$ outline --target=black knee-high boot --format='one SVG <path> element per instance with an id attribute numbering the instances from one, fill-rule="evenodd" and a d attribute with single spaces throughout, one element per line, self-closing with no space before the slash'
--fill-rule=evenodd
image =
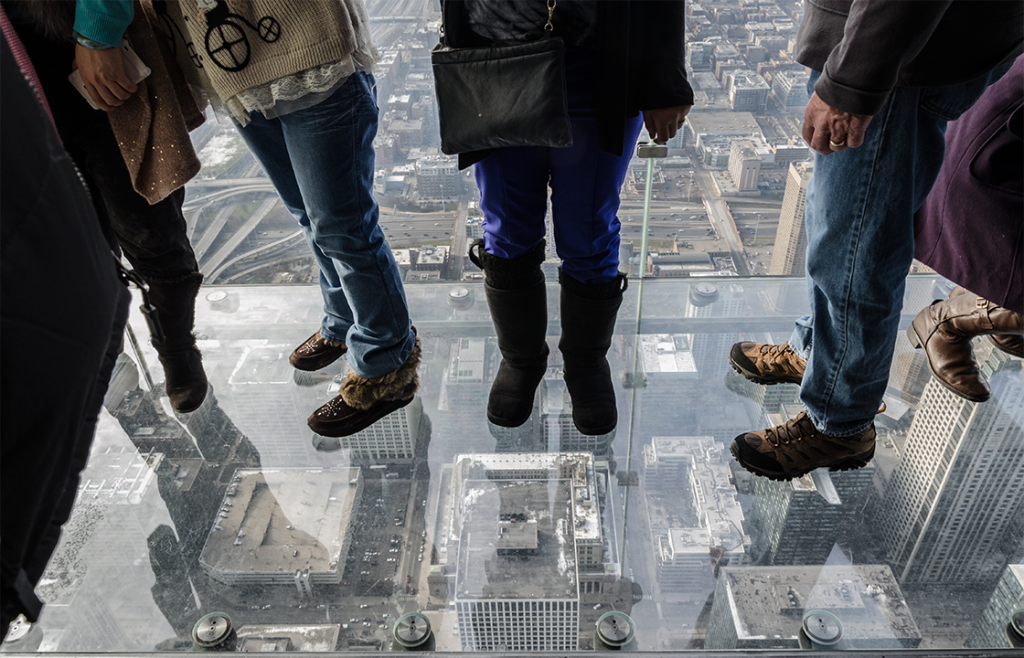
<path id="1" fill-rule="evenodd" d="M 499 348 L 503 358 L 491 388 L 488 400 L 487 417 L 494 424 L 503 427 L 517 427 L 523 425 L 531 415 L 536 390 L 546 371 L 549 348 L 546 341 L 547 325 L 547 309 L 546 286 L 540 266 L 544 259 L 544 240 L 532 251 L 512 259 L 506 259 L 486 253 L 482 241 L 478 240 L 470 248 L 470 259 L 485 272 L 485 291 L 492 320 L 497 334 Z"/>
<path id="2" fill-rule="evenodd" d="M 163 342 L 153 341 L 164 369 L 166 383 L 165 388 L 173 409 L 180 413 L 188 413 L 198 408 L 205 398 L 208 387 L 207 378 L 202 365 L 201 355 L 192 332 L 194 320 L 195 301 L 204 276 L 198 272 L 194 272 L 179 278 L 144 277 L 150 288 L 149 296 L 158 316 L 165 338 Z"/>
<path id="3" fill-rule="evenodd" d="M 623 294 L 628 286 L 628 279 L 621 273 L 611 282 L 593 285 L 585 284 L 559 270 L 559 280 L 561 287 L 561 320 L 562 332 L 559 346 L 564 362 L 564 380 L 572 401 L 574 423 L 579 431 L 586 435 L 603 435 L 615 430 L 617 422 L 617 412 L 614 388 L 606 355 L 610 347 L 618 310 L 622 302 Z"/>

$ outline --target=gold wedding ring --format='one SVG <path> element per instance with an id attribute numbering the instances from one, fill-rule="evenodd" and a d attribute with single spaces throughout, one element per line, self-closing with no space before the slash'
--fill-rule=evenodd
<path id="1" fill-rule="evenodd" d="M 834 142 L 836 141 L 829 140 L 829 145 L 834 148 L 841 148 L 846 146 L 846 141 L 845 139 L 840 142 Z"/>

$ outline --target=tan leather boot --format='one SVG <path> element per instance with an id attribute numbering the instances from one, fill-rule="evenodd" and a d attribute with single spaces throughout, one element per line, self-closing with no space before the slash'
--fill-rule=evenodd
<path id="1" fill-rule="evenodd" d="M 997 345 L 1012 354 L 1016 342 L 1014 338 L 1024 335 L 1024 316 L 998 306 L 957 286 L 945 300 L 937 300 L 918 314 L 906 332 L 913 347 L 924 347 L 932 373 L 947 388 L 967 400 L 983 402 L 989 399 L 991 391 L 974 358 L 971 340 L 974 336 L 987 335 L 1001 338 Z"/>

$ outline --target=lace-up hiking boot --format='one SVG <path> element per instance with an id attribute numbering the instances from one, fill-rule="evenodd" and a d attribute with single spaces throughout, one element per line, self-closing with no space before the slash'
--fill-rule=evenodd
<path id="1" fill-rule="evenodd" d="M 800 477 L 818 468 L 825 467 L 832 471 L 851 470 L 866 466 L 874 456 L 876 433 L 874 425 L 855 435 L 844 437 L 831 436 L 818 431 L 804 411 L 782 425 L 760 431 L 746 433 L 737 437 L 731 444 L 731 453 L 746 470 L 772 480 L 785 481 Z"/>
<path id="2" fill-rule="evenodd" d="M 347 346 L 343 343 L 337 343 L 323 338 L 319 330 L 293 351 L 289 358 L 291 365 L 296 369 L 310 372 L 319 370 L 331 364 L 347 352 Z"/>
<path id="3" fill-rule="evenodd" d="M 800 385 L 807 365 L 806 361 L 796 354 L 788 344 L 773 345 L 750 342 L 741 342 L 733 345 L 729 354 L 729 361 L 735 371 L 757 384 L 770 385 L 781 383 L 792 383 Z"/>

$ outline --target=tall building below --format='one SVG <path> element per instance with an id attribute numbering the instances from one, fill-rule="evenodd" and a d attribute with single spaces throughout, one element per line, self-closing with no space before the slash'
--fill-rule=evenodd
<path id="1" fill-rule="evenodd" d="M 755 73 L 748 71 L 737 71 L 726 76 L 730 108 L 734 111 L 742 111 L 760 114 L 765 112 L 769 93 L 769 86 L 763 78 Z"/>
<path id="2" fill-rule="evenodd" d="M 457 201 L 461 191 L 461 180 L 459 173 L 457 161 L 453 158 L 445 158 L 429 157 L 417 161 L 415 167 L 417 179 L 417 192 L 421 200 L 446 202 Z"/>
<path id="3" fill-rule="evenodd" d="M 719 577 L 707 631 L 705 647 L 712 650 L 779 649 L 799 649 L 798 635 L 805 610 L 821 610 L 831 612 L 840 620 L 850 649 L 888 649 L 915 648 L 921 643 L 921 635 L 889 566 L 877 565 L 812 566 L 724 568 Z"/>
<path id="4" fill-rule="evenodd" d="M 775 481 L 764 478 L 753 478 L 754 504 L 751 519 L 756 530 L 752 547 L 761 565 L 805 565 L 822 564 L 826 562 L 845 521 L 857 502 L 862 501 L 871 484 L 874 468 L 870 466 L 855 471 L 831 473 L 824 469 L 817 469 L 811 473 L 790 481 Z"/>
<path id="5" fill-rule="evenodd" d="M 773 76 L 772 85 L 772 91 L 777 103 L 782 109 L 795 108 L 801 108 L 806 105 L 808 100 L 807 87 L 808 77 L 805 72 L 785 71 L 779 71 Z"/>
<path id="6" fill-rule="evenodd" d="M 712 58 L 715 46 L 714 42 L 698 42 L 688 41 L 685 47 L 686 49 L 685 58 L 687 66 L 694 72 L 701 71 L 710 71 L 712 68 Z"/>
<path id="7" fill-rule="evenodd" d="M 497 359 L 496 339 L 462 337 L 451 344 L 448 365 L 444 372 L 439 405 L 440 410 L 474 412 L 485 406 L 488 395 L 488 388 L 485 384 L 493 378 Z"/>
<path id="8" fill-rule="evenodd" d="M 1019 547 L 1006 546 L 1007 538 L 1019 544 L 1019 538 L 1012 539 L 1014 523 L 1024 504 L 1024 384 L 1021 362 L 983 342 L 974 346 L 982 370 L 989 378 L 993 395 L 987 403 L 965 401 L 933 379 L 926 386 L 909 430 L 902 458 L 887 487 L 881 523 L 893 569 L 902 584 L 938 584 L 960 586 L 994 583 Z"/>
<path id="9" fill-rule="evenodd" d="M 337 468 L 316 470 L 305 468 L 265 469 L 260 470 L 238 469 L 232 478 L 200 558 L 200 566 L 214 579 L 229 585 L 293 585 L 304 595 L 310 595 L 315 584 L 335 584 L 340 582 L 352 534 L 349 527 L 362 495 L 363 479 L 359 468 Z"/>
<path id="10" fill-rule="evenodd" d="M 1007 566 L 997 584 L 988 604 L 975 624 L 965 646 L 969 648 L 984 649 L 1010 647 L 1006 633 L 1006 629 L 1014 611 L 1024 607 L 1024 564 L 1015 564 Z"/>
<path id="11" fill-rule="evenodd" d="M 768 275 L 803 275 L 805 268 L 807 240 L 804 218 L 804 213 L 807 187 L 813 172 L 813 162 L 790 163 L 790 165 L 772 258 L 769 267 Z"/>
<path id="12" fill-rule="evenodd" d="M 499 454 L 458 455 L 452 470 L 449 507 L 442 522 L 450 531 L 441 553 L 454 557 L 454 600 L 463 651 L 575 651 L 582 633 L 580 606 L 585 578 L 590 599 L 600 601 L 601 590 L 607 589 L 609 596 L 615 595 L 614 581 L 620 571 L 611 538 L 605 536 L 599 492 L 607 488 L 607 476 L 598 474 L 592 455 L 585 453 L 508 453 Z"/>
<path id="13" fill-rule="evenodd" d="M 757 190 L 762 160 L 751 142 L 744 140 L 737 140 L 732 146 L 729 161 L 729 172 L 738 191 L 743 192 Z"/>
<path id="14" fill-rule="evenodd" d="M 736 496 L 736 490 L 730 482 L 728 461 L 724 458 L 722 446 L 710 437 L 654 437 L 651 444 L 643 446 L 644 490 L 652 536 L 656 538 L 655 552 L 660 586 L 665 590 L 686 591 L 700 591 L 709 584 L 712 573 L 712 555 L 715 562 L 723 559 L 733 565 L 748 564 L 750 540 L 744 532 L 744 515 Z"/>

